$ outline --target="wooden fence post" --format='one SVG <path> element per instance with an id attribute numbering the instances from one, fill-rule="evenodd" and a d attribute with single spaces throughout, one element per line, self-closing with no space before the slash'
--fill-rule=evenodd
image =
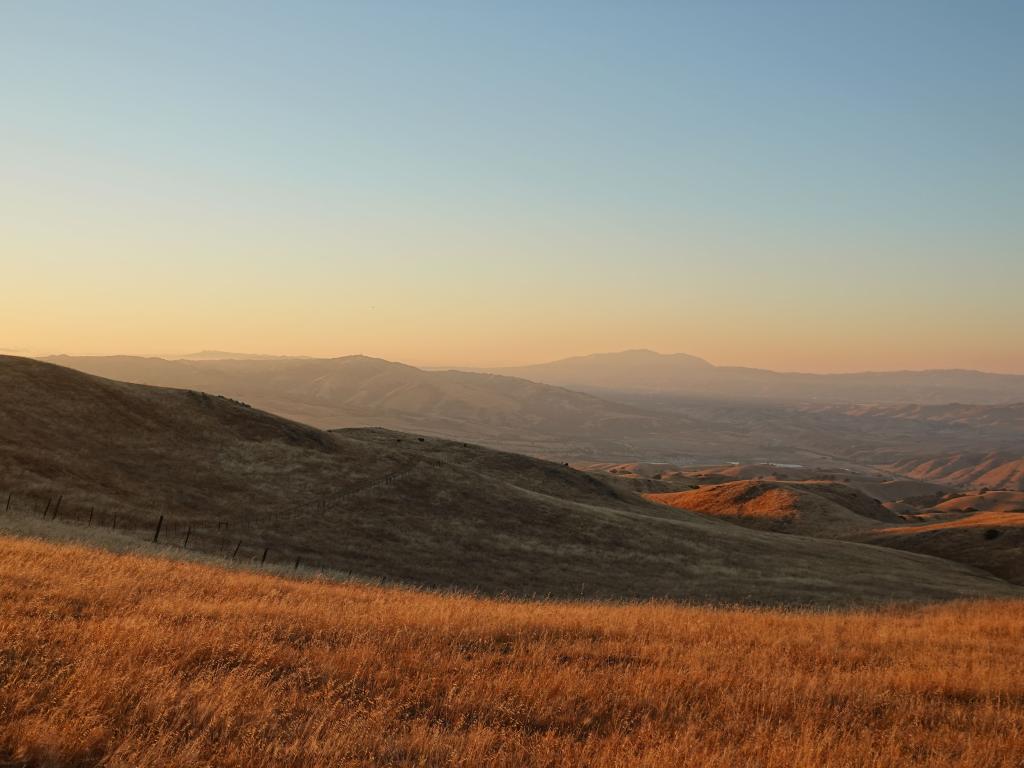
<path id="1" fill-rule="evenodd" d="M 9 494 L 7 499 L 5 513 L 9 513 L 11 505 L 12 501 L 12 494 Z"/>
<path id="2" fill-rule="evenodd" d="M 45 520 L 50 510 L 51 505 L 53 500 L 51 496 L 48 500 L 45 508 L 42 515 Z"/>
<path id="3" fill-rule="evenodd" d="M 190 537 L 191 531 L 191 527 L 189 526 L 187 530 L 185 538 L 183 544 L 183 548 L 187 548 L 187 545 Z"/>
<path id="4" fill-rule="evenodd" d="M 153 542 L 157 543 L 163 520 L 163 515 L 160 515 L 153 538 Z"/>
<path id="5" fill-rule="evenodd" d="M 238 552 L 241 544 L 241 540 L 239 540 L 235 547 L 233 552 L 232 553 L 231 558 L 234 559 Z"/>
<path id="6" fill-rule="evenodd" d="M 56 505 L 54 507 L 52 514 L 52 519 L 56 520 L 58 513 L 63 497 L 62 493 L 58 498 Z"/>
<path id="7" fill-rule="evenodd" d="M 265 548 L 261 559 L 261 566 L 264 564 L 269 550 L 269 548 Z"/>
<path id="8" fill-rule="evenodd" d="M 91 527 L 95 510 L 93 506 L 90 509 L 88 521 L 87 525 Z"/>
<path id="9" fill-rule="evenodd" d="M 299 566 L 300 562 L 300 557 L 296 557 L 295 562 L 294 568 L 296 571 Z"/>

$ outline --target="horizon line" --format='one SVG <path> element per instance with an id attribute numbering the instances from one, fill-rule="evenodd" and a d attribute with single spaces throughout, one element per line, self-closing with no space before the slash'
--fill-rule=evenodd
<path id="1" fill-rule="evenodd" d="M 974 373 L 996 376 L 1024 376 L 1024 372 L 995 371 L 968 367 L 893 368 L 889 369 L 858 369 L 826 372 L 799 370 L 784 370 L 747 365 L 719 365 L 699 356 L 684 352 L 663 353 L 647 348 L 636 348 L 607 352 L 597 352 L 573 355 L 537 363 L 490 365 L 457 365 L 418 364 L 365 353 L 355 353 L 334 355 L 282 354 L 255 352 L 240 352 L 207 349 L 186 353 L 156 353 L 146 354 L 126 352 L 81 354 L 68 352 L 29 354 L 29 350 L 0 348 L 0 355 L 20 356 L 45 361 L 51 358 L 99 358 L 122 357 L 171 361 L 184 361 L 205 356 L 207 361 L 242 360 L 336 360 L 359 357 L 408 366 L 427 371 L 443 371 L 447 370 L 508 375 L 504 371 L 541 367 L 571 360 L 622 355 L 644 351 L 660 358 L 683 356 L 705 363 L 713 369 L 732 369 L 762 371 L 784 375 L 829 376 L 844 376 L 913 373 Z"/>

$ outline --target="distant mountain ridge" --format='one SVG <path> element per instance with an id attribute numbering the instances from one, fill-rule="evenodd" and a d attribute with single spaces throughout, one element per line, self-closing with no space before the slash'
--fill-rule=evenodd
<path id="1" fill-rule="evenodd" d="M 310 359 L 307 357 L 301 356 L 274 355 L 231 352 L 219 350 L 203 350 L 203 351 L 181 355 L 169 356 L 165 359 L 184 360 L 273 360 L 296 359 Z"/>
<path id="2" fill-rule="evenodd" d="M 405 364 L 357 355 L 337 358 L 193 359 L 172 360 L 129 356 L 91 357 L 54 356 L 45 361 L 108 378 L 133 383 L 197 390 L 239 399 L 275 414 L 323 428 L 379 426 L 544 453 L 549 445 L 617 443 L 632 436 L 641 437 L 686 426 L 686 417 L 671 417 L 554 386 L 501 375 L 458 371 L 426 371 Z"/>
<path id="3" fill-rule="evenodd" d="M 323 428 L 378 426 L 440 436 L 566 461 L 670 461 L 679 464 L 771 461 L 816 466 L 875 466 L 918 477 L 939 478 L 932 468 L 920 469 L 904 461 L 931 462 L 938 456 L 963 455 L 979 458 L 977 478 L 990 474 L 994 468 L 986 456 L 997 451 L 1005 465 L 1024 457 L 1024 405 L 865 404 L 796 398 L 791 400 L 736 395 L 720 380 L 699 394 L 647 393 L 591 387 L 590 394 L 504 375 L 450 370 L 430 370 L 368 357 L 170 360 L 127 356 L 99 357 L 57 357 L 49 361 L 112 379 L 202 391 L 238 399 L 281 416 Z M 691 356 L 663 356 L 640 350 L 625 355 L 631 360 L 665 366 L 713 376 L 722 370 Z M 976 486 L 972 473 L 961 466 L 940 481 Z M 1017 487 L 1012 471 L 984 477 L 994 487 Z M 589 358 L 585 364 L 598 371 L 622 358 L 614 355 Z"/>
<path id="4" fill-rule="evenodd" d="M 630 350 L 616 353 L 604 353 L 570 358 L 542 364 L 488 369 L 492 372 L 590 392 L 612 391 L 673 394 L 703 397 L 770 400 L 866 403 L 907 403 L 940 404 L 948 403 L 1003 404 L 1024 402 L 1024 375 L 1001 374 L 959 369 L 825 374 L 780 372 L 746 367 L 716 366 L 698 357 L 684 354 L 663 354 L 647 350 Z"/>

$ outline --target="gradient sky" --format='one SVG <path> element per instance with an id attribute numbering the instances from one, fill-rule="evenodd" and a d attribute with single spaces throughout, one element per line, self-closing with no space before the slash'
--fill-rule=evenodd
<path id="1" fill-rule="evenodd" d="M 1024 374 L 1024 3 L 1016 2 L 429 2 L 66 2 L 0 0 L 0 349 L 29 352 L 169 354 L 207 349 L 310 355 L 366 354 L 426 365 L 516 364 L 633 347 L 691 352 L 717 363 L 816 371 L 965 366 Z"/>

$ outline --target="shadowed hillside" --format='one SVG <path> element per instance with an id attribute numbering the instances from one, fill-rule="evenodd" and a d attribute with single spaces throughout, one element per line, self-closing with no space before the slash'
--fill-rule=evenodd
<path id="1" fill-rule="evenodd" d="M 985 570 L 1013 583 L 1024 584 L 1024 508 L 1020 511 L 982 511 L 964 514 L 948 513 L 945 520 L 935 516 L 921 525 L 907 526 L 872 531 L 857 540 L 946 558 Z"/>
<path id="2" fill-rule="evenodd" d="M 1016 593 L 1009 586 L 969 569 L 930 558 L 870 547 L 760 533 L 653 504 L 565 466 L 463 444 L 372 429 L 327 433 L 274 417 L 232 401 L 185 390 L 170 390 L 108 381 L 49 364 L 7 356 L 0 359 L 0 477 L 4 489 L 39 505 L 60 493 L 65 509 L 88 506 L 147 518 L 147 529 L 159 513 L 204 533 L 214 527 L 248 547 L 268 548 L 279 558 L 320 556 L 330 567 L 360 574 L 499 593 L 622 598 L 662 596 L 682 599 L 833 604 Z"/>

